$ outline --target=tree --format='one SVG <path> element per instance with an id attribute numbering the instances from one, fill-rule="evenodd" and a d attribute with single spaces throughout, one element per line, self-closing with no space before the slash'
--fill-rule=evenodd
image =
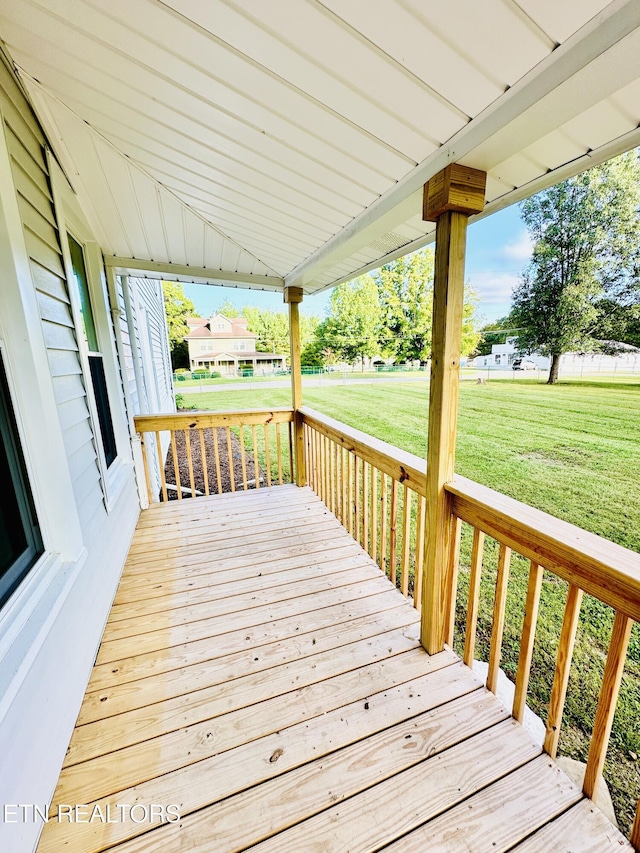
<path id="1" fill-rule="evenodd" d="M 488 355 L 492 353 L 492 345 L 505 344 L 508 336 L 513 335 L 513 328 L 510 316 L 501 318 L 494 322 L 486 324 L 480 328 L 479 333 L 480 337 L 475 352 L 476 355 Z"/>
<path id="2" fill-rule="evenodd" d="M 598 333 L 602 341 L 616 341 L 640 348 L 640 304 L 622 305 L 612 299 L 602 299 L 596 304 Z"/>
<path id="3" fill-rule="evenodd" d="M 329 316 L 317 326 L 316 334 L 320 347 L 320 351 L 329 350 L 338 357 L 349 362 L 361 361 L 363 371 L 365 358 L 379 354 L 379 329 L 381 316 L 378 289 L 374 280 L 370 275 L 363 275 L 356 280 L 338 285 L 333 291 L 330 299 Z"/>
<path id="4" fill-rule="evenodd" d="M 372 274 L 377 285 L 381 312 L 379 339 L 381 353 L 387 358 L 392 356 L 401 361 L 415 360 L 426 361 L 430 356 L 431 347 L 434 255 L 430 247 L 403 257 L 385 265 Z"/>
<path id="5" fill-rule="evenodd" d="M 167 322 L 172 364 L 173 370 L 190 366 L 189 361 L 188 346 L 184 338 L 190 333 L 186 320 L 187 316 L 198 316 L 193 302 L 185 296 L 182 285 L 176 282 L 164 281 L 162 283 L 165 311 Z"/>
<path id="6" fill-rule="evenodd" d="M 481 334 L 478 327 L 476 311 L 478 299 L 477 295 L 467 283 L 464 289 L 463 315 L 462 322 L 461 347 L 461 355 L 468 356 L 477 349 Z"/>
<path id="7" fill-rule="evenodd" d="M 229 319 L 232 319 L 241 316 L 241 310 L 227 297 L 219 306 L 214 313 L 221 314 Z"/>
<path id="8" fill-rule="evenodd" d="M 512 323 L 518 327 L 517 346 L 521 352 L 538 351 L 552 358 L 548 384 L 557 382 L 560 358 L 563 353 L 574 349 L 591 350 L 597 337 L 597 302 L 605 296 L 621 304 L 637 299 L 640 286 L 640 165 L 635 151 L 622 156 L 548 189 L 521 203 L 521 215 L 535 243 L 532 260 L 513 294 Z"/>

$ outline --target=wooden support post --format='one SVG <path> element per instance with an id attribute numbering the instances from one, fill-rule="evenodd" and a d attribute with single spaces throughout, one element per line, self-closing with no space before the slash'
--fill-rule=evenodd
<path id="1" fill-rule="evenodd" d="M 291 363 L 292 405 L 294 412 L 294 438 L 296 469 L 296 484 L 301 487 L 307 484 L 303 425 L 301 416 L 299 411 L 302 405 L 301 354 L 299 314 L 299 305 L 303 298 L 303 290 L 299 287 L 284 287 L 284 300 L 289 306 L 289 324 Z"/>
<path id="2" fill-rule="evenodd" d="M 451 164 L 425 184 L 423 202 L 423 219 L 436 222 L 436 238 L 427 462 L 427 512 L 422 604 L 421 643 L 431 655 L 444 649 L 445 635 L 445 606 L 448 599 L 444 585 L 451 544 L 451 507 L 444 485 L 453 478 L 454 469 L 458 402 L 459 366 L 464 295 L 464 267 L 468 216 L 483 210 L 486 179 L 486 173 L 456 164 Z"/>

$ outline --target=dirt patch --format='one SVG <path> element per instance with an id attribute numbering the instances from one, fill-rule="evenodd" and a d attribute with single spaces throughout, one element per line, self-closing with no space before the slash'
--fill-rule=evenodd
<path id="1" fill-rule="evenodd" d="M 590 454 L 584 450 L 563 445 L 559 445 L 549 448 L 534 450 L 519 454 L 520 458 L 544 464 L 551 467 L 563 467 L 567 465 L 581 465 L 586 463 L 590 459 Z"/>
<path id="2" fill-rule="evenodd" d="M 243 489 L 243 473 L 242 456 L 240 440 L 233 431 L 229 432 L 231 451 L 230 456 L 226 428 L 211 429 L 207 428 L 202 431 L 204 440 L 206 465 L 210 494 L 231 492 L 232 471 L 236 490 Z M 175 439 L 178 462 L 178 468 L 183 499 L 192 496 L 184 488 L 191 489 L 186 434 L 181 430 L 175 432 Z M 203 463 L 199 433 L 189 435 L 195 491 L 205 494 L 205 467 Z M 165 476 L 167 484 L 178 486 L 177 482 L 172 449 L 170 445 L 165 466 Z M 255 489 L 255 469 L 253 456 L 245 451 L 245 465 L 247 488 Z M 178 500 L 177 489 L 168 488 L 168 500 Z M 215 453 L 214 431 L 217 437 L 218 453 Z M 263 475 L 258 464 L 258 476 Z M 216 466 L 216 454 L 218 459 L 218 466 Z"/>

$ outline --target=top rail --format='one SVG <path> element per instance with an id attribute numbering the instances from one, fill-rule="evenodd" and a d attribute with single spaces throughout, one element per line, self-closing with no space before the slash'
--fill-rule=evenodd
<path id="1" fill-rule="evenodd" d="M 307 407 L 302 407 L 300 411 L 305 423 L 341 446 L 399 482 L 407 486 L 420 495 L 426 496 L 426 460 L 342 423 Z"/>
<path id="2" fill-rule="evenodd" d="M 136 431 L 140 433 L 156 431 L 215 428 L 230 426 L 271 424 L 293 422 L 293 408 L 275 408 L 268 411 L 260 410 L 217 411 L 213 412 L 200 411 L 134 416 Z"/>
<path id="3" fill-rule="evenodd" d="M 640 622 L 640 555 L 608 540 L 465 478 L 458 475 L 446 488 L 453 498 L 453 511 L 454 515 L 603 602 L 635 620 Z"/>
<path id="4" fill-rule="evenodd" d="M 143 465 L 149 503 L 164 502 L 174 497 L 182 501 L 183 492 L 192 497 L 235 490 L 241 486 L 244 490 L 294 481 L 292 434 L 295 411 L 291 408 L 275 408 L 270 410 L 200 411 L 136 416 L 133 421 L 141 439 Z M 285 435 L 284 441 L 280 429 L 284 425 Z"/>

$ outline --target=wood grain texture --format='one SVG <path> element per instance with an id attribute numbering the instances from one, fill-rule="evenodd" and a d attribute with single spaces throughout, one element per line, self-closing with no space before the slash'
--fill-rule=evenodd
<path id="1" fill-rule="evenodd" d="M 515 719 L 521 722 L 524 716 L 535 635 L 543 574 L 542 568 L 532 561 L 530 568 L 519 654 L 512 714 Z"/>
<path id="2" fill-rule="evenodd" d="M 576 586 L 570 585 L 568 591 L 557 654 L 556 665 L 549 706 L 544 745 L 544 749 L 552 758 L 556 758 L 561 724 L 578 624 L 580 610 L 583 594 Z"/>
<path id="3" fill-rule="evenodd" d="M 525 841 L 514 848 L 514 853 L 541 853 L 541 851 L 549 851 L 555 853 L 616 853 L 631 853 L 633 847 L 622 834 L 590 801 L 583 799 L 579 803 L 532 835 Z"/>
<path id="4" fill-rule="evenodd" d="M 597 796 L 600 778 L 602 774 L 625 663 L 632 625 L 632 620 L 618 611 L 615 616 L 603 678 L 590 745 L 583 787 L 584 794 L 595 802 Z"/>
<path id="5" fill-rule="evenodd" d="M 470 571 L 464 651 L 463 659 L 466 665 L 472 668 L 474 657 L 478 614 L 480 595 L 480 585 L 484 548 L 484 532 L 474 528 Z"/>
<path id="6" fill-rule="evenodd" d="M 268 851 L 365 850 L 459 849 L 462 840 L 474 850 L 508 849 L 552 822 L 581 798 L 545 757 L 543 767 L 527 734 L 450 649 L 430 657 L 419 644 L 419 614 L 334 518 L 324 527 L 327 510 L 309 488 L 278 486 L 200 499 L 198 512 L 192 509 L 195 535 L 189 536 L 189 502 L 157 505 L 142 514 L 134 556 L 127 563 L 109 631 L 151 630 L 104 640 L 53 802 L 111 803 L 180 803 L 181 822 L 160 827 L 127 819 L 113 823 L 56 823 L 55 818 L 45 825 L 38 853 L 97 853 L 108 848 L 121 853 Z M 585 820 L 586 831 L 599 838 L 604 825 Z M 237 516 L 250 520 L 245 535 L 238 528 Z M 286 518 L 298 538 L 286 536 Z"/>
<path id="7" fill-rule="evenodd" d="M 537 758 L 475 795 L 468 800 L 427 823 L 421 828 L 388 847 L 394 853 L 422 853 L 426 850 L 436 850 L 440 853 L 460 853 L 461 849 L 477 852 L 506 851 L 578 801 L 582 795 L 575 786 L 545 754 Z"/>
<path id="8" fill-rule="evenodd" d="M 496 694 L 501 656 L 501 649 L 504 629 L 505 612 L 511 550 L 502 544 L 499 549 L 495 592 L 494 599 L 492 632 L 487 677 L 487 689 Z"/>
<path id="9" fill-rule="evenodd" d="M 448 211 L 437 218 L 432 333 L 432 353 L 429 401 L 426 499 L 427 511 L 422 603 L 422 642 L 427 651 L 435 653 L 444 647 L 444 607 L 445 597 L 444 578 L 449 554 L 451 530 L 451 500 L 444 486 L 453 479 L 454 472 L 458 403 L 459 368 L 464 290 L 464 268 L 466 244 L 467 218 L 465 214 Z"/>

